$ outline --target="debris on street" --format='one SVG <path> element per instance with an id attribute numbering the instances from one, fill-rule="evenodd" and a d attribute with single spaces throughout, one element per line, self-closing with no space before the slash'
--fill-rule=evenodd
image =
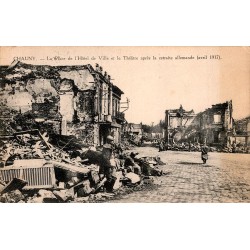
<path id="1" fill-rule="evenodd" d="M 133 152 L 127 153 L 123 150 L 117 150 L 114 158 L 110 159 L 109 165 L 114 169 L 111 178 L 107 178 L 107 176 L 100 174 L 100 169 L 106 161 L 103 153 L 94 148 L 83 148 L 72 151 L 71 147 L 61 149 L 51 144 L 46 133 L 41 134 L 39 130 L 26 130 L 28 131 L 15 132 L 10 136 L 1 136 L 1 155 L 0 159 L 1 163 L 0 172 L 0 202 L 9 203 L 13 202 L 38 203 L 54 203 L 77 202 L 101 202 L 109 199 L 113 199 L 125 187 L 130 188 L 141 187 L 154 183 L 150 176 L 162 176 L 162 171 L 157 167 L 163 164 L 159 156 L 153 157 L 138 157 L 138 154 Z"/>

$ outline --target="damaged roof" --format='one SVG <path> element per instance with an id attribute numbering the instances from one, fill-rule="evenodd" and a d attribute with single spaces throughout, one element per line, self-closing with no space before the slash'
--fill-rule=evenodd
<path id="1" fill-rule="evenodd" d="M 5 83 L 9 84 L 13 83 L 17 81 L 27 81 L 30 79 L 35 79 L 40 78 L 51 79 L 59 81 L 60 83 L 65 80 L 72 80 L 78 89 L 82 91 L 94 89 L 94 84 L 96 79 L 99 79 L 113 86 L 113 91 L 119 95 L 124 94 L 122 90 L 117 86 L 112 84 L 106 75 L 104 75 L 100 72 L 96 71 L 90 64 L 84 65 L 57 66 L 43 65 L 37 65 L 27 64 L 19 61 L 15 61 L 9 66 L 0 66 L 0 83 Z"/>
<path id="2" fill-rule="evenodd" d="M 117 93 L 119 95 L 125 94 L 124 93 L 120 88 L 115 85 L 113 85 L 113 92 Z"/>
<path id="3" fill-rule="evenodd" d="M 88 65 L 66 66 L 58 66 L 40 65 L 36 65 L 26 64 L 19 61 L 15 62 L 15 61 L 8 67 L 0 67 L 1 71 L 0 72 L 0 81 L 2 82 L 9 83 L 19 81 L 27 81 L 30 79 L 38 79 L 40 78 L 57 80 L 59 82 L 64 79 L 73 80 L 76 87 L 80 90 L 85 90 L 94 89 L 94 76 L 95 75 L 91 74 L 93 68 Z"/>
<path id="4" fill-rule="evenodd" d="M 232 109 L 232 100 L 228 101 L 225 101 L 227 102 L 212 105 L 212 107 L 205 110 L 207 112 L 215 110 L 215 111 L 219 110 L 223 110 L 228 109 L 226 108 Z"/>
<path id="5" fill-rule="evenodd" d="M 181 104 L 179 109 L 173 109 L 165 110 L 171 113 L 178 113 L 189 114 L 191 114 L 189 115 L 194 114 L 194 110 L 193 109 L 189 111 L 186 111 L 182 106 Z"/>

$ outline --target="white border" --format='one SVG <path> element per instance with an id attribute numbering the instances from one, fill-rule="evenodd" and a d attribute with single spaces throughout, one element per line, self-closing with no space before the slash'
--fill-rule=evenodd
<path id="1" fill-rule="evenodd" d="M 21 1 L 2 1 L 0 5 L 1 10 L 0 21 L 0 46 L 34 46 L 43 45 L 101 46 L 181 46 L 248 46 L 250 41 L 249 24 L 249 9 L 246 1 L 165 1 L 108 1 L 73 1 L 38 1 L 25 0 Z M 240 249 L 249 249 L 249 204 L 126 204 L 65 204 L 61 205 L 45 204 L 0 204 L 1 221 L 0 232 L 1 241 L 0 245 L 2 249 L 77 249 L 81 248 L 106 249 Z"/>
<path id="2" fill-rule="evenodd" d="M 202 46 L 227 46 L 235 45 L 248 46 L 250 41 L 249 24 L 249 9 L 247 0 L 227 1 L 219 1 L 215 0 L 205 1 L 192 0 L 186 1 L 182 0 L 172 1 L 163 0 L 147 1 L 149 0 L 141 1 L 129 0 L 123 1 L 109 0 L 103 1 L 99 0 L 89 1 L 80 0 L 62 1 L 53 1 L 49 0 L 37 1 L 28 0 L 20 1 L 1 1 L 1 13 L 0 17 L 1 25 L 1 35 L 0 44 L 7 46 L 14 45 L 23 46 L 32 45 L 36 46 L 40 45 L 61 46 L 73 45 L 82 46 L 111 46 L 115 45 L 124 46 Z"/>

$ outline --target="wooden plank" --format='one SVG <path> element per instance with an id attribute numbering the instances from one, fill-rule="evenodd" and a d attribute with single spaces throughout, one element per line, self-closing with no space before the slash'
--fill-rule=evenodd
<path id="1" fill-rule="evenodd" d="M 23 187 L 23 190 L 40 189 L 54 189 L 54 185 L 40 185 L 38 186 L 27 186 Z"/>
<path id="2" fill-rule="evenodd" d="M 53 186 L 56 187 L 56 180 L 54 167 L 51 167 L 50 170 L 50 172 L 52 183 Z"/>
<path id="3" fill-rule="evenodd" d="M 11 182 L 10 182 L 5 186 L 1 192 L 1 194 L 2 194 L 13 191 L 17 189 L 20 190 L 26 185 L 27 185 L 27 181 L 17 178 L 13 178 Z"/>
<path id="4" fill-rule="evenodd" d="M 14 136 L 25 134 L 34 134 L 39 136 L 45 144 L 47 148 L 48 149 L 52 148 L 51 147 L 44 138 L 38 129 L 33 129 L 35 130 L 30 130 L 18 132 L 14 133 Z"/>
<path id="5" fill-rule="evenodd" d="M 2 180 L 0 178 L 0 184 L 4 186 L 7 184 Z"/>
<path id="6" fill-rule="evenodd" d="M 105 183 L 106 183 L 107 179 L 105 176 L 104 178 L 97 186 L 95 190 L 96 193 Z"/>
<path id="7" fill-rule="evenodd" d="M 23 179 L 23 169 L 20 170 L 19 178 L 22 179 Z"/>
<path id="8" fill-rule="evenodd" d="M 39 166 L 18 166 L 12 165 L 5 167 L 1 169 L 0 168 L 0 172 L 3 171 L 14 169 L 28 169 L 43 168 L 50 168 L 52 166 L 49 162 L 45 161 L 44 160 L 44 164 Z M 32 162 L 32 159 L 29 160 Z"/>
<path id="9" fill-rule="evenodd" d="M 54 167 L 56 167 L 66 170 L 73 172 L 81 173 L 83 174 L 87 174 L 91 171 L 90 170 L 86 168 L 82 168 L 77 166 L 75 166 L 71 164 L 64 163 L 55 161 L 50 161 L 48 162 L 54 165 Z"/>

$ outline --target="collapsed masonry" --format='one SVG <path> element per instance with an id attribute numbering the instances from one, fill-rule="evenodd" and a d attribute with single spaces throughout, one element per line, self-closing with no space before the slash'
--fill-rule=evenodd
<path id="1" fill-rule="evenodd" d="M 77 202 L 101 200 L 113 197 L 116 193 L 106 193 L 104 189 L 116 191 L 125 186 L 130 187 L 142 186 L 154 180 L 150 176 L 161 176 L 162 172 L 157 165 L 165 165 L 161 161 L 159 157 L 149 158 L 141 157 L 137 159 L 138 163 L 141 167 L 141 175 L 127 170 L 125 162 L 129 158 L 126 154 L 118 155 L 113 160 L 113 164 L 115 171 L 112 186 L 107 186 L 107 178 L 99 176 L 99 169 L 103 161 L 103 157 L 102 152 L 90 150 L 80 150 L 66 151 L 53 146 L 49 143 L 49 139 L 46 133 L 41 134 L 39 130 L 31 130 L 13 133 L 13 135 L 0 137 L 0 202 L 39 202 L 66 202 L 70 201 Z"/>
<path id="2" fill-rule="evenodd" d="M 65 202 L 79 198 L 87 200 L 91 197 L 104 196 L 109 197 L 114 194 L 99 192 L 101 188 L 108 190 L 106 177 L 99 176 L 99 169 L 103 161 L 102 152 L 89 150 L 89 146 L 100 146 L 104 144 L 107 137 L 110 133 L 114 137 L 116 145 L 121 140 L 121 128 L 125 120 L 124 113 L 120 112 L 120 102 L 123 92 L 111 82 L 111 77 L 97 65 L 95 70 L 91 65 L 75 66 L 46 66 L 30 65 L 19 62 L 15 62 L 8 67 L 1 67 L 0 78 L 0 202 Z M 118 190 L 122 185 L 137 184 L 142 184 L 142 179 L 139 175 L 132 172 L 127 172 L 122 163 L 123 159 L 114 158 L 115 180 L 110 190 Z M 152 175 L 162 175 L 161 171 L 153 166 L 158 164 L 158 158 L 152 164 L 145 160 L 140 160 L 144 177 Z M 151 179 L 146 178 L 146 182 Z"/>
<path id="3" fill-rule="evenodd" d="M 56 139 L 56 143 L 65 136 L 73 136 L 86 146 L 95 145 L 104 145 L 106 136 L 112 133 L 116 143 L 120 142 L 121 136 L 121 128 L 125 119 L 124 113 L 120 112 L 120 102 L 123 92 L 115 85 L 111 81 L 111 77 L 97 64 L 95 70 L 91 65 L 69 66 L 59 66 L 31 65 L 20 62 L 14 62 L 8 67 L 0 67 L 0 135 L 5 135 L 24 130 L 39 129 L 42 133 L 46 131 L 52 138 Z"/>
<path id="4" fill-rule="evenodd" d="M 233 110 L 232 101 L 228 101 L 220 104 L 213 105 L 209 108 L 202 112 L 195 114 L 193 110 L 187 112 L 181 105 L 179 109 L 171 110 L 166 110 L 165 115 L 165 122 L 166 126 L 165 131 L 165 137 L 166 141 L 170 144 L 178 142 L 190 142 L 205 143 L 211 146 L 219 146 L 217 145 L 226 146 L 232 143 L 233 139 Z"/>
<path id="5" fill-rule="evenodd" d="M 250 116 L 247 117 L 243 119 L 237 120 L 234 121 L 234 125 L 235 139 L 236 144 L 240 144 L 250 146 Z"/>

